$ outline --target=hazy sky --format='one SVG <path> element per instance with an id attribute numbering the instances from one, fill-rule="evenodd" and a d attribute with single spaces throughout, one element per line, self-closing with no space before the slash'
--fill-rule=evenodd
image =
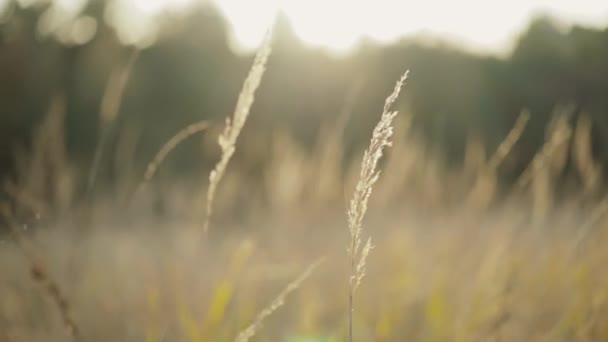
<path id="1" fill-rule="evenodd" d="M 483 0 L 425 0 L 419 1 L 393 0 L 215 0 L 231 22 L 234 34 L 239 42 L 247 46 L 255 46 L 260 39 L 268 22 L 277 8 L 281 8 L 289 18 L 297 34 L 307 42 L 340 50 L 349 48 L 362 36 L 367 36 L 380 41 L 390 41 L 411 33 L 425 33 L 455 39 L 475 50 L 499 52 L 508 48 L 513 36 L 522 30 L 532 16 L 541 13 L 553 14 L 567 22 L 580 22 L 596 26 L 608 26 L 608 0 L 505 0 L 501 1 Z"/>
<path id="2" fill-rule="evenodd" d="M 513 37 L 521 31 L 532 16 L 542 13 L 551 14 L 563 20 L 566 24 L 574 22 L 603 27 L 608 26 L 608 0 L 420 0 L 416 1 L 400 0 L 108 0 L 111 4 L 105 18 L 116 26 L 122 39 L 127 42 L 154 41 L 154 18 L 162 12 L 168 10 L 179 13 L 187 13 L 189 4 L 194 1 L 214 1 L 230 21 L 235 45 L 247 48 L 256 47 L 275 14 L 280 9 L 286 14 L 299 37 L 310 44 L 327 47 L 339 52 L 348 51 L 363 35 L 384 42 L 390 42 L 404 35 L 420 33 L 457 40 L 468 48 L 482 52 L 499 53 L 508 50 Z M 76 13 L 85 0 L 56 0 L 57 10 L 47 16 L 44 29 L 51 32 L 61 26 L 53 22 L 62 22 L 62 12 Z M 39 0 L 17 0 L 25 4 Z M 0 0 L 1 8 L 7 0 Z M 79 30 L 72 30 L 75 35 Z"/>

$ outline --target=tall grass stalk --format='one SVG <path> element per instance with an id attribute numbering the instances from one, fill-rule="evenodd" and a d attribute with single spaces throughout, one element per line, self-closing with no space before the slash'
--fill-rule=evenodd
<path id="1" fill-rule="evenodd" d="M 583 185 L 583 193 L 588 197 L 592 198 L 600 187 L 602 178 L 602 167 L 594 158 L 592 133 L 593 127 L 593 123 L 588 114 L 583 113 L 579 115 L 574 132 L 572 151 L 574 162 L 580 176 L 580 179 Z"/>
<path id="2" fill-rule="evenodd" d="M 221 150 L 221 158 L 209 175 L 209 185 L 207 193 L 206 213 L 203 226 L 203 235 L 207 235 L 213 211 L 213 204 L 217 188 L 235 151 L 237 141 L 241 131 L 244 126 L 255 98 L 255 94 L 261 82 L 266 69 L 266 64 L 271 53 L 272 31 L 271 27 L 256 55 L 252 66 L 246 79 L 245 80 L 236 105 L 235 111 L 232 118 L 227 118 L 225 127 L 218 140 Z"/>
<path id="3" fill-rule="evenodd" d="M 567 122 L 565 122 L 563 118 L 558 120 L 558 124 L 551 131 L 550 135 L 545 143 L 519 178 L 514 187 L 514 193 L 522 190 L 531 183 L 538 174 L 545 168 L 551 168 L 551 172 L 561 171 L 563 167 L 563 156 L 559 156 L 560 148 L 567 146 L 572 134 L 572 131 Z"/>
<path id="4" fill-rule="evenodd" d="M 134 65 L 137 60 L 139 55 L 139 51 L 135 50 L 124 65 L 119 66 L 111 73 L 101 102 L 99 116 L 101 128 L 101 136 L 97 144 L 88 177 L 87 188 L 87 197 L 91 198 L 94 192 L 100 166 L 103 159 L 103 154 L 111 134 L 111 128 L 118 116 L 124 93 Z"/>
<path id="5" fill-rule="evenodd" d="M 147 165 L 146 171 L 140 183 L 136 189 L 134 196 L 140 193 L 155 175 L 159 167 L 169 154 L 173 150 L 184 141 L 195 134 L 202 132 L 208 129 L 210 125 L 208 121 L 199 121 L 188 126 L 180 131 L 167 141 L 162 147 L 151 162 Z"/>
<path id="6" fill-rule="evenodd" d="M 362 222 L 368 207 L 368 202 L 373 186 L 379 178 L 380 172 L 377 168 L 385 147 L 391 146 L 390 138 L 393 134 L 393 120 L 399 111 L 391 111 L 391 107 L 397 99 L 408 75 L 407 71 L 397 82 L 392 94 L 386 99 L 380 120 L 373 132 L 370 145 L 364 154 L 359 179 L 354 192 L 347 215 L 350 234 L 350 243 L 348 249 L 350 264 L 349 295 L 349 341 L 353 342 L 353 329 L 354 295 L 365 274 L 366 260 L 372 248 L 371 237 L 363 245 L 362 240 Z"/>
<path id="7" fill-rule="evenodd" d="M 495 172 L 512 150 L 517 142 L 519 141 L 529 121 L 530 117 L 530 113 L 527 111 L 523 111 L 519 116 L 511 129 L 503 141 L 501 142 L 493 156 L 490 159 L 486 167 L 491 171 Z"/>
<path id="8" fill-rule="evenodd" d="M 310 266 L 297 278 L 287 285 L 272 302 L 259 313 L 251 324 L 239 334 L 235 340 L 235 342 L 247 342 L 258 332 L 266 318 L 268 317 L 285 304 L 285 302 L 290 293 L 298 289 L 305 280 L 309 278 L 312 274 L 320 265 L 323 261 L 323 258 L 310 265 Z"/>
<path id="9" fill-rule="evenodd" d="M 497 187 L 498 170 L 501 165 L 506 159 L 522 136 L 529 121 L 530 115 L 528 111 L 523 111 L 519 116 L 513 126 L 504 139 L 499 145 L 497 149 L 488 162 L 484 164 L 478 172 L 477 177 L 467 197 L 468 206 L 477 209 L 486 209 L 496 195 Z"/>

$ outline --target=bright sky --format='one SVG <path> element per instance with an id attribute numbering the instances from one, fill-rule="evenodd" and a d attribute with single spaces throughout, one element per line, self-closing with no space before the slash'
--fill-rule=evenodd
<path id="1" fill-rule="evenodd" d="M 573 22 L 602 27 L 608 26 L 608 0 L 420 0 L 416 1 L 400 0 L 107 0 L 112 4 L 106 14 L 106 19 L 116 26 L 122 39 L 126 42 L 145 45 L 154 40 L 154 20 L 161 12 L 169 10 L 175 13 L 187 13 L 189 4 L 195 1 L 214 1 L 229 20 L 236 45 L 246 49 L 256 47 L 278 10 L 283 11 L 290 21 L 297 35 L 304 41 L 317 46 L 327 47 L 337 52 L 348 51 L 361 37 L 366 36 L 381 42 L 389 42 L 407 34 L 420 33 L 456 40 L 470 49 L 484 52 L 499 53 L 508 49 L 513 37 L 518 34 L 535 14 L 546 13 L 556 16 L 568 24 Z M 71 13 L 80 8 L 84 0 L 56 0 L 56 7 Z M 26 4 L 38 0 L 17 0 Z M 7 0 L 0 0 L 1 9 Z"/>
<path id="2" fill-rule="evenodd" d="M 474 50 L 489 52 L 500 52 L 508 48 L 512 38 L 522 30 L 532 16 L 539 13 L 553 14 L 567 22 L 579 22 L 602 27 L 608 26 L 608 0 L 509 0 L 501 1 L 493 0 L 422 0 L 416 1 L 396 0 L 216 0 L 216 2 L 231 22 L 234 35 L 239 43 L 247 47 L 253 47 L 258 44 L 273 13 L 280 9 L 286 14 L 299 37 L 309 43 L 341 51 L 352 47 L 363 35 L 382 42 L 389 42 L 411 33 L 423 33 L 457 40 Z"/>

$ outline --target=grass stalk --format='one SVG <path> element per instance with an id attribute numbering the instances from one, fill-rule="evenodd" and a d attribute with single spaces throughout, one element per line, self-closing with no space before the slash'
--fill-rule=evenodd
<path id="1" fill-rule="evenodd" d="M 305 280 L 309 278 L 312 274 L 320 265 L 324 259 L 320 259 L 308 267 L 303 273 L 290 283 L 279 294 L 272 302 L 259 313 L 251 324 L 239 334 L 235 340 L 235 342 L 247 342 L 253 337 L 261 327 L 266 318 L 273 314 L 277 310 L 284 305 L 287 298 L 292 292 L 298 289 Z"/>
<path id="2" fill-rule="evenodd" d="M 177 133 L 166 142 L 148 165 L 145 173 L 140 183 L 137 187 L 133 197 L 140 193 L 156 174 L 159 167 L 171 152 L 184 141 L 196 134 L 205 131 L 210 127 L 210 123 L 207 121 L 199 121 L 188 126 Z"/>
<path id="3" fill-rule="evenodd" d="M 366 261 L 372 248 L 371 237 L 363 245 L 362 240 L 362 222 L 368 207 L 368 202 L 373 186 L 379 178 L 378 163 L 383 154 L 384 148 L 392 145 L 390 139 L 393 134 L 393 121 L 398 112 L 390 110 L 397 99 L 408 75 L 407 71 L 397 82 L 392 94 L 386 99 L 380 120 L 373 132 L 370 145 L 364 154 L 359 178 L 347 213 L 350 236 L 350 243 L 348 249 L 350 264 L 349 295 L 349 341 L 353 342 L 353 329 L 354 295 L 365 274 Z"/>
<path id="4" fill-rule="evenodd" d="M 236 149 L 236 144 L 241 131 L 245 124 L 256 96 L 255 95 L 265 73 L 267 62 L 271 53 L 272 29 L 271 27 L 265 38 L 255 57 L 253 64 L 245 80 L 236 105 L 232 118 L 227 118 L 223 132 L 219 136 L 218 142 L 221 149 L 221 155 L 220 159 L 211 172 L 209 176 L 209 186 L 207 190 L 206 202 L 206 213 L 203 225 L 203 235 L 207 236 L 212 215 L 215 196 L 218 186 Z"/>
<path id="5" fill-rule="evenodd" d="M 107 144 L 110 139 L 112 126 L 118 116 L 124 93 L 134 65 L 139 55 L 139 51 L 135 50 L 125 64 L 116 68 L 110 75 L 102 100 L 100 108 L 99 116 L 101 127 L 101 136 L 97 144 L 88 177 L 87 186 L 87 196 L 90 200 L 94 193 L 100 166 L 103 159 L 103 155 Z"/>

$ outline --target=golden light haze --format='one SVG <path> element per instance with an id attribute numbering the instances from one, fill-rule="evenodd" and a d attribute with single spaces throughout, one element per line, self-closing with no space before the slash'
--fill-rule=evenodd
<path id="1" fill-rule="evenodd" d="M 418 1 L 396 0 L 107 0 L 110 4 L 105 17 L 116 28 L 121 39 L 126 43 L 147 45 L 153 41 L 156 34 L 155 22 L 158 16 L 167 11 L 175 13 L 187 13 L 191 5 L 198 2 L 214 2 L 230 22 L 234 48 L 248 50 L 257 46 L 270 23 L 278 11 L 283 12 L 291 23 L 296 33 L 303 41 L 316 46 L 326 47 L 336 52 L 346 52 L 364 36 L 380 42 L 390 42 L 407 35 L 418 34 L 456 41 L 468 49 L 481 52 L 500 53 L 507 51 L 514 38 L 525 26 L 533 15 L 547 14 L 558 18 L 566 24 L 577 23 L 594 26 L 608 26 L 608 1 L 598 0 L 517 0 L 501 1 L 467 0 L 430 0 Z M 57 13 L 64 12 L 67 17 L 80 10 L 85 0 L 55 0 L 55 17 L 61 17 Z M 17 0 L 25 6 L 40 0 Z M 0 0 L 0 9 L 4 8 L 8 0 Z"/>
<path id="2" fill-rule="evenodd" d="M 282 11 L 290 21 L 297 35 L 305 42 L 339 51 L 347 50 L 355 45 L 360 38 L 365 36 L 380 42 L 390 42 L 406 35 L 419 33 L 458 41 L 469 49 L 486 52 L 501 52 L 509 48 L 512 38 L 520 32 L 533 15 L 548 14 L 558 17 L 566 23 L 579 22 L 591 25 L 608 26 L 608 2 L 595 0 L 521 0 L 499 1 L 467 0 L 428 0 L 422 1 L 386 0 L 214 0 L 229 19 L 235 40 L 243 47 L 254 47 L 259 43 L 266 27 L 276 11 Z"/>

